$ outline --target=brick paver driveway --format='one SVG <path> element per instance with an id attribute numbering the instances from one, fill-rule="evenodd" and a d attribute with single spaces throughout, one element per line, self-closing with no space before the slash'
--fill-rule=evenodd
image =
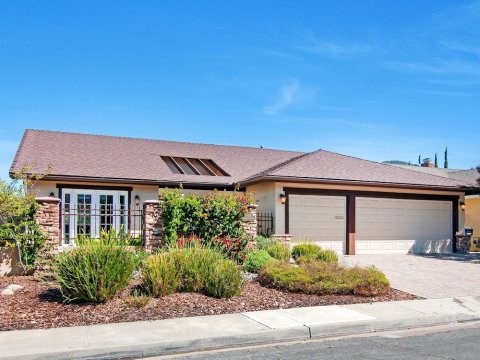
<path id="1" fill-rule="evenodd" d="M 427 298 L 441 298 L 471 296 L 480 296 L 480 253 L 467 255 L 401 255 L 393 254 L 343 256 L 341 261 L 349 266 L 358 265 L 374 265 L 385 273 L 390 281 L 392 287 L 410 293 Z"/>

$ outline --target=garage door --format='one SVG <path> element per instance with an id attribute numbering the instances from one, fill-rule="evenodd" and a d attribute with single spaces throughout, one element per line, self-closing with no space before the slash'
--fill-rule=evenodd
<path id="1" fill-rule="evenodd" d="M 289 231 L 294 241 L 312 241 L 326 249 L 331 249 L 340 253 L 344 252 L 345 241 L 346 237 L 346 198 L 334 196 L 302 195 L 289 195 Z"/>
<path id="2" fill-rule="evenodd" d="M 409 252 L 424 253 L 440 253 L 452 251 L 452 201 L 416 200 L 368 198 L 356 197 L 356 254 L 386 253 L 405 253 Z"/>

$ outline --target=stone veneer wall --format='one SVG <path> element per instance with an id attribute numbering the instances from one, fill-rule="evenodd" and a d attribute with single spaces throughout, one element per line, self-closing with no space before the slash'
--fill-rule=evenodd
<path id="1" fill-rule="evenodd" d="M 273 234 L 271 237 L 274 239 L 278 241 L 283 245 L 289 248 L 291 248 L 292 244 L 292 236 L 289 234 Z"/>
<path id="2" fill-rule="evenodd" d="M 163 224 L 161 218 L 161 209 L 159 200 L 146 200 L 143 205 L 144 239 L 144 245 L 147 250 L 151 250 L 160 246 L 162 242 L 164 234 L 164 229 Z"/>
<path id="3" fill-rule="evenodd" d="M 60 237 L 60 199 L 53 197 L 38 197 L 35 199 L 38 204 L 38 206 L 35 217 L 41 231 L 46 237 L 44 248 L 39 254 L 39 262 L 36 275 L 40 274 L 42 276 L 49 271 L 48 261 L 51 259 L 54 254 L 58 253 L 61 244 Z"/>
<path id="4" fill-rule="evenodd" d="M 248 209 L 247 213 L 242 221 L 242 226 L 246 235 L 250 238 L 255 238 L 257 234 L 257 209 L 258 205 L 254 204 L 248 205 Z"/>
<path id="5" fill-rule="evenodd" d="M 458 234 L 456 236 L 456 252 L 461 253 L 468 253 L 470 250 L 472 242 L 472 237 L 468 235 Z"/>

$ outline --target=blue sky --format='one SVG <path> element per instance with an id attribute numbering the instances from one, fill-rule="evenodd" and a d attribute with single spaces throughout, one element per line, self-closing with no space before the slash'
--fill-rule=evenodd
<path id="1" fill-rule="evenodd" d="M 0 1 L 0 177 L 5 178 L 24 129 L 33 128 L 198 142 L 254 146 L 308 151 L 320 148 L 378 161 L 397 159 L 415 161 L 419 155 L 433 157 L 437 151 L 441 160 L 445 146 L 449 147 L 450 167 L 469 168 L 479 163 L 480 91 L 480 1 L 258 1 Z"/>

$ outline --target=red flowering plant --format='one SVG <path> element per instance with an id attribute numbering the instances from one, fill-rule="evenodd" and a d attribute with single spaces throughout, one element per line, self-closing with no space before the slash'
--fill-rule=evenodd
<path id="1" fill-rule="evenodd" d="M 224 255 L 234 261 L 238 263 L 243 263 L 246 255 L 246 247 L 248 243 L 248 239 L 244 236 L 237 238 L 231 238 L 228 236 L 218 236 L 211 241 L 211 246 Z"/>
<path id="2" fill-rule="evenodd" d="M 187 236 L 183 235 L 179 236 L 175 244 L 179 247 L 189 247 L 199 245 L 201 245 L 205 242 L 201 238 L 192 233 L 193 234 L 191 234 Z"/>

